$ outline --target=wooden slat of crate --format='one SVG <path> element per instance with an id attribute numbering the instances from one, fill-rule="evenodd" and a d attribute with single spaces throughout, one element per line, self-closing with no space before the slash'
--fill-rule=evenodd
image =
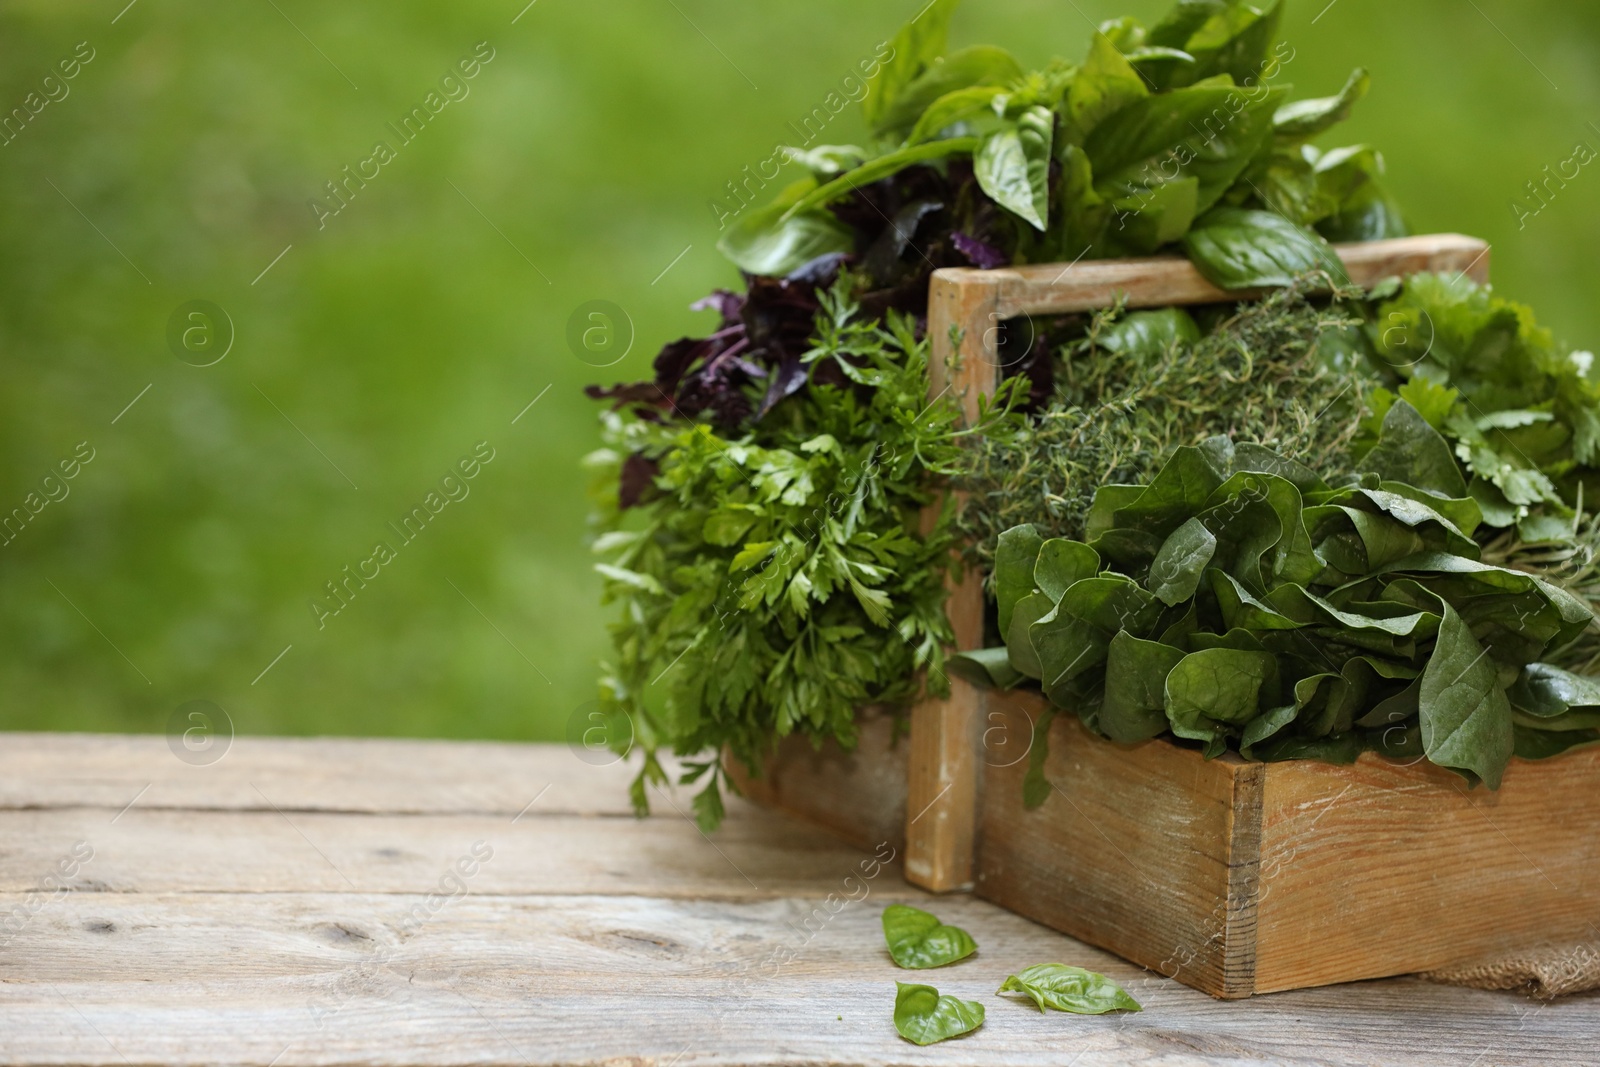
<path id="1" fill-rule="evenodd" d="M 1053 724 L 1046 773 L 1055 790 L 1041 809 L 1022 807 L 1023 763 L 988 771 L 981 811 L 976 893 L 987 899 L 1219 997 L 1229 998 L 1492 961 L 1518 948 L 1600 942 L 1600 809 L 1592 801 L 1600 773 L 1600 748 L 1541 762 L 1514 760 L 1499 791 L 1469 790 L 1458 776 L 1424 762 L 1404 766 L 1367 753 L 1352 767 L 1302 761 L 1262 765 L 1226 758 L 1207 763 L 1199 753 L 1161 740 L 1127 748 L 1091 735 L 1069 714 Z M 1046 704 L 1037 693 L 991 695 L 990 710 L 1003 701 L 1016 713 L 1038 716 Z"/>

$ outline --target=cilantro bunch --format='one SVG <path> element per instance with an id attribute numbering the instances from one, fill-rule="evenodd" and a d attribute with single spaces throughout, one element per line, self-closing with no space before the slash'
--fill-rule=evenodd
<path id="1" fill-rule="evenodd" d="M 1592 353 L 1570 350 L 1537 324 L 1531 310 L 1465 278 L 1419 274 L 1377 308 L 1369 332 L 1390 386 L 1373 392 L 1367 401 L 1371 409 L 1356 443 L 1358 457 L 1375 445 L 1380 424 L 1397 398 L 1405 400 L 1451 441 L 1470 479 L 1467 489 L 1491 527 L 1515 527 L 1520 538 L 1533 543 L 1571 536 L 1586 494 L 1592 508 L 1600 485 L 1600 387 Z"/>
<path id="2" fill-rule="evenodd" d="M 636 742 L 645 760 L 632 792 L 636 808 L 648 809 L 648 787 L 666 782 L 658 750 L 694 758 L 683 781 L 704 783 L 693 804 L 701 825 L 710 829 L 722 820 L 723 749 L 756 774 L 777 740 L 794 733 L 853 747 L 858 705 L 909 702 L 923 685 L 943 691 L 944 645 L 952 639 L 944 609 L 944 577 L 953 561 L 949 510 L 924 533 L 920 510 L 933 500 L 935 486 L 960 468 L 964 432 L 953 400 L 928 401 L 928 348 L 908 318 L 894 314 L 881 323 L 860 317 L 845 278 L 821 299 L 814 344 L 804 358 L 811 383 L 742 435 L 725 434 L 707 424 L 657 420 L 617 411 L 605 416 L 606 448 L 593 456 L 603 533 L 596 542 L 607 601 L 619 605 L 620 620 L 611 628 L 616 652 L 602 684 L 605 713 L 632 726 L 612 732 L 626 749 Z M 627 462 L 641 459 L 656 472 L 633 509 L 615 506 Z M 821 384 L 824 369 L 843 384 Z"/>

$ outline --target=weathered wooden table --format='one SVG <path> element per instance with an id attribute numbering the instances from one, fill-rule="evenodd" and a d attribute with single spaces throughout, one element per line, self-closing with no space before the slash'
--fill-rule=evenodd
<path id="1" fill-rule="evenodd" d="M 0 734 L 0 1062 L 19 1064 L 658 1064 L 1035 1064 L 1062 1067 L 1220 1065 L 1571 1065 L 1600 1063 L 1600 996 L 1550 1003 L 1400 979 L 1223 1003 L 969 897 L 933 898 L 904 884 L 898 868 L 782 817 L 735 802 L 723 830 L 708 841 L 685 816 L 686 798 L 656 795 L 656 816 L 636 822 L 625 805 L 626 768 L 589 766 L 564 746 L 238 738 L 220 762 L 196 767 L 176 759 L 165 738 Z M 890 1020 L 896 978 L 878 929 L 881 907 L 896 900 L 930 908 L 972 932 L 982 947 L 967 963 L 922 975 L 945 991 L 986 1003 L 988 1024 L 972 1036 L 921 1050 L 899 1039 Z M 1143 1014 L 1093 1018 L 1048 1014 L 992 995 L 1009 971 L 1047 960 L 1079 964 L 1115 976 L 1146 1006 Z"/>

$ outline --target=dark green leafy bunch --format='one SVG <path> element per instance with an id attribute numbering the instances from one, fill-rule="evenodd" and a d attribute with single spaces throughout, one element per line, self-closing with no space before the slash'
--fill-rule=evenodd
<path id="1" fill-rule="evenodd" d="M 636 808 L 647 810 L 647 785 L 666 781 L 656 753 L 662 748 L 704 761 L 690 764 L 684 781 L 705 780 L 693 804 L 702 826 L 713 827 L 722 819 L 720 755 L 725 747 L 755 774 L 777 740 L 792 733 L 853 746 L 857 705 L 909 701 L 926 673 L 934 690 L 943 683 L 943 646 L 951 637 L 943 606 L 951 545 L 949 514 L 924 535 L 917 521 L 936 481 L 955 473 L 962 451 L 954 402 L 928 403 L 927 347 L 902 315 L 880 324 L 858 318 L 846 281 L 824 296 L 814 347 L 805 357 L 813 372 L 825 364 L 844 376 L 845 386 L 814 385 L 781 405 L 756 430 L 731 438 L 704 424 L 666 423 L 613 411 L 605 417 L 606 448 L 593 456 L 603 532 L 596 544 L 606 599 L 622 609 L 612 630 L 616 655 L 602 684 L 602 703 L 622 749 L 637 741 L 645 760 L 633 793 Z M 617 492 L 624 465 L 640 456 L 658 471 L 638 506 L 618 513 Z"/>
<path id="2" fill-rule="evenodd" d="M 1218 439 L 1179 450 L 1148 485 L 1105 485 L 1096 495 L 1081 540 L 1045 539 L 1028 525 L 1006 532 L 998 546 L 995 581 L 1006 648 L 977 654 L 968 662 L 1004 685 L 1035 679 L 1054 705 L 1076 711 L 1089 726 L 1115 741 L 1136 742 L 1167 733 L 1202 746 L 1208 758 L 1236 748 L 1245 758 L 1351 761 L 1368 748 L 1396 757 L 1421 756 L 1496 789 L 1511 755 L 1544 756 L 1600 740 L 1600 685 L 1540 662 L 1592 624 L 1586 603 L 1533 575 L 1483 563 L 1473 534 L 1482 520 L 1445 442 L 1408 403 L 1395 402 L 1357 482 L 1333 488 L 1309 469 L 1263 448 Z M 1034 786 L 1031 802 L 1048 794 Z"/>
<path id="3" fill-rule="evenodd" d="M 1378 389 L 1367 399 L 1371 411 L 1357 445 L 1358 455 L 1374 445 L 1382 420 L 1398 395 L 1414 407 L 1451 441 L 1470 478 L 1468 492 L 1479 504 L 1489 527 L 1516 527 L 1519 539 L 1532 544 L 1572 537 L 1586 495 L 1592 509 L 1600 483 L 1600 382 L 1592 353 L 1571 351 L 1536 324 L 1531 310 L 1467 279 L 1443 275 L 1418 275 L 1377 309 L 1369 331 L 1392 388 Z"/>
<path id="4" fill-rule="evenodd" d="M 946 53 L 948 23 L 960 0 L 936 0 L 894 38 L 892 55 L 870 82 L 861 106 L 875 140 L 871 147 L 835 146 L 791 154 L 811 172 L 727 231 L 719 247 L 751 274 L 784 274 L 826 253 L 859 253 L 872 240 L 857 224 L 863 198 L 909 240 L 921 227 L 952 234 L 954 244 L 977 266 L 1150 254 L 1179 244 L 1209 278 L 1226 288 L 1283 284 L 1314 268 L 1343 274 L 1325 240 L 1364 240 L 1405 235 L 1400 213 L 1380 185 L 1382 159 L 1365 145 L 1322 152 L 1309 143 L 1345 118 L 1368 89 L 1368 75 L 1358 69 L 1335 96 L 1290 102 L 1281 78 L 1294 50 L 1277 39 L 1283 0 L 1259 7 L 1236 0 L 1184 0 L 1154 27 L 1126 18 L 1102 24 L 1081 64 L 1054 60 L 1042 70 L 1027 73 L 1006 50 L 984 44 Z M 904 218 L 880 205 L 872 187 L 921 169 L 968 175 L 995 214 L 974 210 L 969 197 L 948 191 Z"/>
<path id="5" fill-rule="evenodd" d="M 1340 290 L 1328 299 L 1313 301 L 1306 293 L 1309 281 L 1259 300 L 1212 311 L 1205 329 L 1185 310 L 1176 308 L 1125 314 L 1118 308 L 1097 315 L 1061 350 L 1046 352 L 1051 382 L 1048 403 L 973 442 L 968 471 L 957 483 L 969 496 L 958 527 L 975 558 L 988 563 L 1000 532 L 1030 522 L 1046 537 L 1080 538 L 1094 492 L 1106 483 L 1147 481 L 1179 445 L 1195 445 L 1219 433 L 1260 443 L 1335 480 L 1344 473 L 1361 395 L 1380 382 L 1364 356 L 1352 351 L 1349 338 L 1366 316 L 1361 290 Z"/>

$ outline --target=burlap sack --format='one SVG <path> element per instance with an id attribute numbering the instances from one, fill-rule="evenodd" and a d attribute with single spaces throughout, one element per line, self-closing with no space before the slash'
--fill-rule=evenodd
<path id="1" fill-rule="evenodd" d="M 1600 941 L 1590 943 L 1546 946 L 1516 953 L 1486 964 L 1423 973 L 1422 978 L 1437 982 L 1483 989 L 1520 991 L 1541 999 L 1549 999 L 1600 988 Z"/>

